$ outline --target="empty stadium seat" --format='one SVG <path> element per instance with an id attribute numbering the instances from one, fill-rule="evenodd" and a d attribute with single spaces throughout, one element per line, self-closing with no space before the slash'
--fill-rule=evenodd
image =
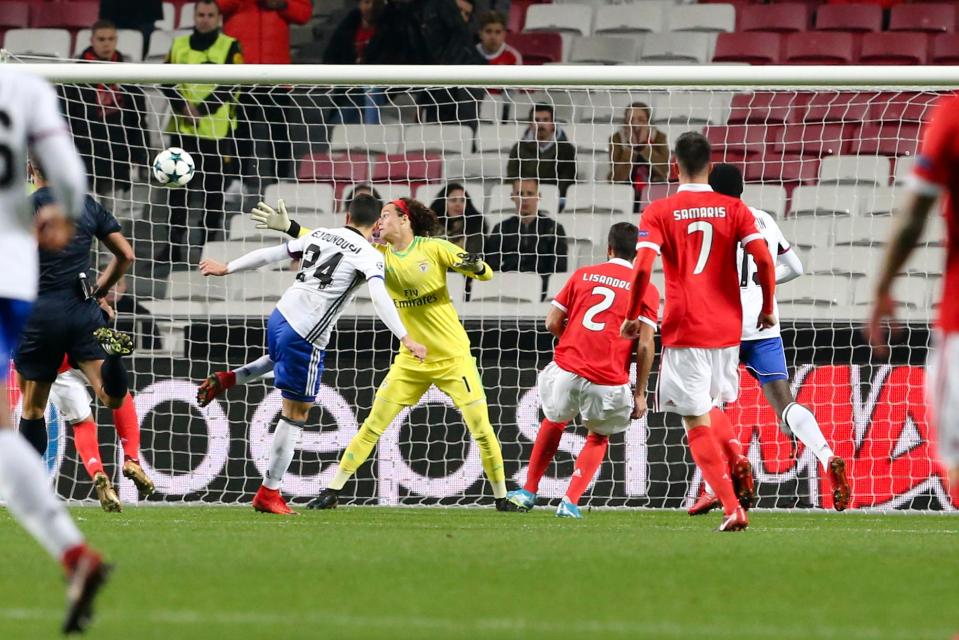
<path id="1" fill-rule="evenodd" d="M 915 275 L 933 277 L 943 277 L 946 261 L 946 249 L 941 246 L 920 245 L 911 255 L 904 267 L 903 272 L 911 275 Z"/>
<path id="2" fill-rule="evenodd" d="M 957 17 L 955 5 L 944 3 L 940 4 L 902 4 L 891 7 L 890 12 L 889 31 L 903 31 L 935 33 L 951 32 L 955 29 Z"/>
<path id="3" fill-rule="evenodd" d="M 765 153 L 767 145 L 770 141 L 781 137 L 781 126 L 768 127 L 764 125 L 733 124 L 725 126 L 706 126 L 704 133 L 712 147 L 714 153 L 721 152 L 724 161 L 731 162 L 757 158 Z"/>
<path id="4" fill-rule="evenodd" d="M 855 131 L 856 126 L 837 123 L 806 123 L 786 126 L 783 130 L 781 140 L 774 141 L 773 148 L 778 152 L 814 157 L 821 157 L 829 155 L 841 154 L 847 152 L 849 145 L 849 139 Z"/>
<path id="5" fill-rule="evenodd" d="M 383 202 L 387 202 L 401 198 L 411 197 L 412 193 L 411 185 L 399 183 L 373 183 L 371 186 L 380 196 Z"/>
<path id="6" fill-rule="evenodd" d="M 959 34 L 949 34 L 936 35 L 933 39 L 929 61 L 930 64 L 943 65 L 959 65 Z"/>
<path id="7" fill-rule="evenodd" d="M 524 65 L 541 65 L 545 63 L 557 63 L 563 61 L 563 42 L 562 37 L 559 33 L 544 32 L 540 33 L 507 33 L 506 42 L 517 49 L 522 55 Z"/>
<path id="8" fill-rule="evenodd" d="M 506 172 L 508 157 L 505 153 L 498 151 L 492 152 L 480 153 L 468 156 L 455 156 L 444 158 L 444 174 L 447 180 L 472 180 L 500 182 L 506 178 Z"/>
<path id="9" fill-rule="evenodd" d="M 838 155 L 824 158 L 820 166 L 819 179 L 821 184 L 872 184 L 884 186 L 888 185 L 891 169 L 889 158 L 882 156 Z"/>
<path id="10" fill-rule="evenodd" d="M 118 39 L 117 44 L 117 50 L 122 53 L 128 62 L 139 62 L 142 60 L 143 46 L 143 37 L 142 32 L 130 29 L 117 29 L 117 35 Z M 81 29 L 76 35 L 73 50 L 73 57 L 78 57 L 86 48 L 90 46 L 91 34 L 91 29 Z"/>
<path id="11" fill-rule="evenodd" d="M 731 32 L 735 30 L 736 20 L 736 7 L 731 4 L 692 4 L 688 5 L 678 5 L 669 10 L 666 17 L 668 31 L 690 31 L 715 33 L 720 32 Z"/>
<path id="12" fill-rule="evenodd" d="M 850 304 L 852 300 L 852 294 L 851 279 L 845 276 L 825 275 L 811 275 L 801 277 L 784 284 L 776 289 L 777 300 L 782 304 L 836 307 Z"/>
<path id="13" fill-rule="evenodd" d="M 871 105 L 872 94 L 845 92 L 836 93 L 827 91 L 812 95 L 805 107 L 802 118 L 803 122 L 845 122 L 860 123 L 865 119 Z"/>
<path id="14" fill-rule="evenodd" d="M 526 123 L 512 122 L 505 123 L 481 124 L 477 130 L 476 140 L 477 152 L 497 152 L 508 153 L 511 149 L 524 135 L 528 127 Z"/>
<path id="15" fill-rule="evenodd" d="M 347 124 L 345 125 L 336 125 L 333 129 L 330 141 L 330 152 L 347 151 L 362 151 L 382 154 L 397 153 L 402 145 L 401 128 L 393 126 L 356 124 Z"/>
<path id="16" fill-rule="evenodd" d="M 171 50 L 173 39 L 173 32 L 154 30 L 151 35 L 145 60 L 145 62 L 163 62 L 167 54 Z"/>
<path id="17" fill-rule="evenodd" d="M 195 13 L 195 2 L 187 2 L 180 4 L 177 16 L 177 29 L 185 29 L 192 28 L 193 22 L 193 17 Z"/>
<path id="18" fill-rule="evenodd" d="M 543 285 L 543 278 L 538 274 L 532 273 L 498 272 L 494 280 L 484 282 L 474 281 L 470 298 L 471 302 L 531 303 L 540 302 Z"/>
<path id="19" fill-rule="evenodd" d="M 273 207 L 278 199 L 283 199 L 288 209 L 299 212 L 315 212 L 332 213 L 334 209 L 334 188 L 328 184 L 288 182 L 280 182 L 266 187 L 263 199 Z"/>
<path id="20" fill-rule="evenodd" d="M 42 28 L 44 29 L 27 28 L 29 29 L 12 29 L 6 32 L 4 39 L 4 48 L 15 54 L 21 55 L 50 56 L 61 58 L 69 58 L 71 49 L 71 37 L 70 32 L 64 29 Z"/>
<path id="21" fill-rule="evenodd" d="M 512 185 L 508 184 L 498 184 L 493 187 L 488 196 L 486 208 L 487 215 L 515 215 L 517 209 L 511 197 Z M 557 185 L 540 184 L 540 211 L 553 216 L 559 211 L 559 193 Z"/>
<path id="22" fill-rule="evenodd" d="M 668 92 L 659 92 L 652 95 L 652 122 L 658 126 L 663 124 L 690 129 L 697 129 L 706 124 L 726 124 L 729 114 L 732 94 L 721 90 L 703 91 L 691 91 L 673 90 Z"/>
<path id="23" fill-rule="evenodd" d="M 938 283 L 926 277 L 900 277 L 893 283 L 892 298 L 898 307 L 916 310 L 930 308 L 935 294 L 938 288 Z M 875 283 L 872 278 L 862 278 L 855 281 L 854 302 L 857 305 L 871 306 L 875 299 Z"/>
<path id="24" fill-rule="evenodd" d="M 747 182 L 773 183 L 785 185 L 788 191 L 793 187 L 800 184 L 811 184 L 817 180 L 819 163 L 818 158 L 806 157 L 799 155 L 780 155 L 769 153 L 761 158 L 745 162 L 744 175 Z"/>
<path id="25" fill-rule="evenodd" d="M 616 125 L 610 124 L 588 123 L 573 123 L 563 128 L 569 141 L 575 146 L 578 152 L 607 152 L 610 138 L 617 129 Z"/>
<path id="26" fill-rule="evenodd" d="M 835 31 L 855 33 L 877 32 L 882 30 L 882 8 L 876 4 L 826 4 L 818 7 L 815 22 L 815 29 L 822 31 Z"/>
<path id="27" fill-rule="evenodd" d="M 867 121 L 879 121 L 893 124 L 908 123 L 921 123 L 927 120 L 927 115 L 939 97 L 934 94 L 923 94 L 908 92 L 896 92 L 894 93 L 882 93 L 875 95 L 871 102 Z"/>
<path id="28" fill-rule="evenodd" d="M 726 62 L 741 62 L 753 65 L 778 64 L 780 60 L 782 38 L 781 34 L 756 32 L 748 33 L 720 33 L 717 39 L 715 52 L 713 58 L 713 63 Z"/>
<path id="29" fill-rule="evenodd" d="M 883 33 L 868 33 L 863 36 L 859 60 L 860 64 L 877 65 L 916 65 L 925 64 L 929 46 L 928 37 L 925 33 L 891 32 Z"/>
<path id="30" fill-rule="evenodd" d="M 895 166 L 893 180 L 894 185 L 903 185 L 912 172 L 915 164 L 915 156 L 905 156 L 894 159 Z"/>
<path id="31" fill-rule="evenodd" d="M 674 34 L 666 33 L 652 33 L 645 36 L 637 62 L 648 64 L 704 64 L 709 58 L 712 41 L 711 33 L 686 33 L 679 37 Z"/>
<path id="32" fill-rule="evenodd" d="M 863 208 L 873 188 L 851 185 L 812 185 L 797 187 L 792 193 L 791 215 L 798 216 L 820 215 L 833 216 L 856 216 L 864 213 Z"/>
<path id="33" fill-rule="evenodd" d="M 563 288 L 569 280 L 573 273 L 574 272 L 566 272 L 564 273 L 555 273 L 550 275 L 546 293 L 546 300 L 549 301 L 553 300 Z"/>
<path id="34" fill-rule="evenodd" d="M 837 221 L 834 231 L 833 244 L 837 246 L 882 246 L 887 242 L 893 222 L 892 218 L 887 216 L 877 217 L 858 217 L 845 219 Z"/>
<path id="35" fill-rule="evenodd" d="M 609 229 L 615 222 L 632 222 L 627 216 L 612 214 L 596 214 L 592 215 L 560 216 L 559 221 L 562 225 L 567 238 L 568 256 L 570 262 L 569 267 L 574 269 L 593 264 L 607 261 L 608 237 Z"/>
<path id="36" fill-rule="evenodd" d="M 99 18 L 99 3 L 95 1 L 71 1 L 39 4 L 34 4 L 31 13 L 31 28 L 48 28 L 82 29 L 90 27 Z"/>
<path id="37" fill-rule="evenodd" d="M 285 292 L 295 281 L 296 272 L 288 268 L 280 271 L 256 271 L 239 274 L 234 290 L 236 296 L 239 300 L 248 301 L 277 302 Z M 283 265 L 288 267 L 288 262 Z"/>
<path id="38" fill-rule="evenodd" d="M 916 123 L 888 123 L 874 124 L 866 123 L 861 128 L 855 138 L 853 153 L 872 155 L 878 154 L 891 156 L 914 155 L 918 145 L 920 125 Z"/>
<path id="39" fill-rule="evenodd" d="M 403 140 L 403 148 L 406 153 L 422 152 L 442 154 L 457 154 L 464 155 L 472 153 L 474 144 L 472 129 L 466 126 L 447 124 L 412 124 L 404 127 Z"/>
<path id="40" fill-rule="evenodd" d="M 610 213 L 625 216 L 631 215 L 633 211 L 633 190 L 630 185 L 605 183 L 575 183 L 568 189 L 563 214 L 581 213 L 594 214 L 603 214 Z"/>
<path id="41" fill-rule="evenodd" d="M 593 8 L 589 5 L 571 4 L 556 5 L 552 4 L 538 4 L 530 6 L 526 14 L 524 32 L 539 31 L 548 31 L 584 35 L 591 34 Z"/>
<path id="42" fill-rule="evenodd" d="M 837 32 L 811 32 L 794 33 L 786 35 L 785 52 L 784 61 L 789 64 L 824 65 L 835 65 L 850 64 L 855 61 L 855 42 L 852 34 Z"/>
<path id="43" fill-rule="evenodd" d="M 786 191 L 782 186 L 771 184 L 745 184 L 741 198 L 747 205 L 764 211 L 778 218 L 785 216 L 786 210 Z"/>
<path id="44" fill-rule="evenodd" d="M 739 12 L 739 19 L 738 32 L 758 32 L 789 33 L 809 30 L 811 24 L 809 7 L 806 3 L 791 2 L 766 5 L 754 4 Z"/>
<path id="45" fill-rule="evenodd" d="M 807 255 L 813 255 L 819 250 L 828 250 L 832 239 L 835 220 L 831 218 L 819 217 L 790 217 L 776 221 L 784 236 L 794 249 L 803 256 L 805 262 Z"/>
<path id="46" fill-rule="evenodd" d="M 162 2 L 162 13 L 163 17 L 155 22 L 155 26 L 156 30 L 162 30 L 171 31 L 176 28 L 176 5 L 172 2 Z"/>
<path id="47" fill-rule="evenodd" d="M 370 171 L 369 157 L 364 153 L 338 153 L 334 154 L 311 154 L 301 159 L 298 171 L 298 180 L 306 182 L 325 182 L 350 184 L 369 181 Z"/>
<path id="48" fill-rule="evenodd" d="M 25 28 L 29 26 L 29 11 L 30 3 L 26 2 L 7 1 L 5 2 L 0 2 L 0 29 L 17 28 Z"/>
<path id="49" fill-rule="evenodd" d="M 201 302 L 220 301 L 227 300 L 235 296 L 240 284 L 227 278 L 206 277 L 196 270 L 176 271 L 170 273 L 166 286 L 167 299 L 179 301 L 191 300 Z"/>
<path id="50" fill-rule="evenodd" d="M 481 214 L 485 212 L 485 192 L 483 182 L 471 182 L 463 181 L 458 183 L 463 186 L 469 198 L 473 205 Z M 414 197 L 428 206 L 433 202 L 446 187 L 449 182 L 458 182 L 454 180 L 453 181 L 421 185 L 416 189 Z"/>
<path id="51" fill-rule="evenodd" d="M 654 4 L 641 3 L 637 4 L 625 4 L 604 6 L 597 9 L 595 17 L 594 34 L 601 35 L 615 35 L 624 34 L 633 35 L 652 32 L 660 32 L 664 30 L 665 18 L 661 7 Z"/>
<path id="52" fill-rule="evenodd" d="M 638 52 L 638 44 L 636 39 L 631 37 L 599 36 L 587 36 L 574 39 L 569 58 L 569 62 L 576 63 L 619 64 L 633 63 L 636 59 Z"/>
<path id="53" fill-rule="evenodd" d="M 852 278 L 861 278 L 871 274 L 880 263 L 884 252 L 883 247 L 878 245 L 870 246 L 850 245 L 834 246 L 827 251 L 818 251 L 814 254 L 814 258 L 805 265 L 806 274 L 815 275 L 829 275 L 844 276 Z"/>
<path id="54" fill-rule="evenodd" d="M 800 111 L 805 104 L 803 94 L 797 95 L 784 92 L 761 92 L 736 94 L 732 97 L 728 122 L 732 124 L 740 123 L 777 124 L 799 121 L 801 116 L 793 111 Z"/>

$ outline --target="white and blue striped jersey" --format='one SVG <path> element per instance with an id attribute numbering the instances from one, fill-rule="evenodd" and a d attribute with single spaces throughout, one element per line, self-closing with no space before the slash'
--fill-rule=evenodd
<path id="1" fill-rule="evenodd" d="M 742 341 L 780 337 L 780 327 L 778 323 L 772 327 L 761 330 L 756 327 L 758 318 L 762 309 L 763 295 L 758 279 L 755 261 L 740 245 L 737 251 L 737 262 L 739 270 L 741 302 L 743 309 L 743 326 Z M 772 216 L 764 211 L 749 207 L 756 220 L 756 226 L 766 243 L 774 264 L 779 256 L 789 250 L 790 246 Z M 779 317 L 778 304 L 774 301 L 774 314 Z"/>

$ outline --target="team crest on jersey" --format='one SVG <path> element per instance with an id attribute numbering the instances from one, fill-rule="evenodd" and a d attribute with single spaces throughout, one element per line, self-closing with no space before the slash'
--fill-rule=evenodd
<path id="1" fill-rule="evenodd" d="M 429 268 L 429 264 L 427 261 L 423 261 L 418 264 L 418 266 L 419 270 L 423 273 L 427 272 Z"/>

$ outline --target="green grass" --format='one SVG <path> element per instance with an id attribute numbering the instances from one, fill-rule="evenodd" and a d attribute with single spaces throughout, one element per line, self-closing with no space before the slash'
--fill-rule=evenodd
<path id="1" fill-rule="evenodd" d="M 89 637 L 131 640 L 200 638 L 207 640 L 318 638 L 465 638 L 761 638 L 766 639 L 859 638 L 948 639 L 959 630 L 959 518 L 933 515 L 888 515 L 754 512 L 749 532 L 723 535 L 711 532 L 719 516 L 692 519 L 680 512 L 593 511 L 581 521 L 556 520 L 548 508 L 525 514 L 500 514 L 491 510 L 343 508 L 288 519 L 261 515 L 244 508 L 132 508 L 119 515 L 81 507 L 73 511 L 84 531 L 118 566 L 104 593 Z M 61 615 L 62 583 L 57 568 L 4 511 L 0 513 L 0 639 L 55 637 Z"/>

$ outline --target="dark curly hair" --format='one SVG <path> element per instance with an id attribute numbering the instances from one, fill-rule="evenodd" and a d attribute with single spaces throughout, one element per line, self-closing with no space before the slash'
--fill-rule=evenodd
<path id="1" fill-rule="evenodd" d="M 435 212 L 439 223 L 446 235 L 454 235 L 458 232 L 467 235 L 485 235 L 487 231 L 483 215 L 476 209 L 468 192 L 461 183 L 452 182 L 447 184 L 437 195 L 430 208 Z M 459 220 L 447 217 L 447 206 L 450 193 L 455 191 L 463 191 L 466 202 L 463 218 Z"/>
<path id="2" fill-rule="evenodd" d="M 438 230 L 438 220 L 436 214 L 428 207 L 422 203 L 411 198 L 399 198 L 398 200 L 404 203 L 406 207 L 406 211 L 399 207 L 397 207 L 401 215 L 405 215 L 409 219 L 413 233 L 418 236 L 434 236 Z"/>

